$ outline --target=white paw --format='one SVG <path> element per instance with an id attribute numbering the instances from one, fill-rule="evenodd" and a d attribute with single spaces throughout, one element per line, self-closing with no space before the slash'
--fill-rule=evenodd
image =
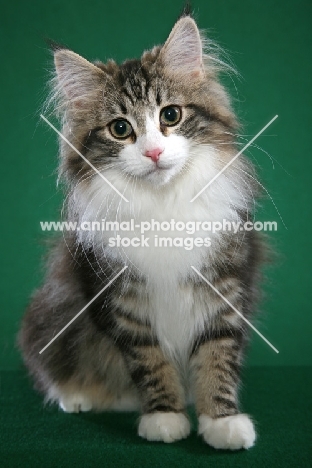
<path id="1" fill-rule="evenodd" d="M 188 436 L 190 432 L 190 424 L 186 416 L 182 413 L 178 413 L 168 412 L 169 413 L 155 412 L 157 413 L 147 414 L 142 416 L 140 422 L 138 430 L 138 435 L 151 441 L 162 441 L 168 443 L 170 443 Z"/>
<path id="2" fill-rule="evenodd" d="M 74 394 L 74 395 L 63 397 L 59 400 L 59 405 L 61 409 L 65 412 L 72 413 L 84 412 L 89 411 L 92 409 L 92 405 L 90 400 L 84 396 L 78 394 Z"/>
<path id="3" fill-rule="evenodd" d="M 253 424 L 249 417 L 244 414 L 240 414 L 214 419 L 213 419 L 206 415 L 202 414 L 199 418 L 199 427 L 198 431 L 207 443 L 217 449 L 224 449 L 237 450 L 243 448 L 247 449 L 253 446 L 256 438 L 256 435 Z"/>

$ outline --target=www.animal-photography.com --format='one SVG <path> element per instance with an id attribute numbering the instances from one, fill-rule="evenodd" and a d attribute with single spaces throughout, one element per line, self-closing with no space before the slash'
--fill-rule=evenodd
<path id="1" fill-rule="evenodd" d="M 312 354 L 310 214 L 311 194 L 311 92 L 311 4 L 307 1 L 182 1 L 128 2 L 61 0 L 21 2 L 3 4 L 1 18 L 2 44 L 2 161 L 2 317 L 0 330 L 1 412 L 0 450 L 2 466 L 9 467 L 207 467 L 308 467 L 311 463 L 311 412 Z"/>

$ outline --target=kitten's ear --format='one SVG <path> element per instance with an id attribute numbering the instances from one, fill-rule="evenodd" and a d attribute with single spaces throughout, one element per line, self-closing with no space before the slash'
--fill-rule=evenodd
<path id="1" fill-rule="evenodd" d="M 83 101 L 89 99 L 91 94 L 98 88 L 104 75 L 103 71 L 79 55 L 67 49 L 56 49 L 54 52 L 54 60 L 57 77 L 58 87 L 64 94 L 68 100 L 79 105 Z"/>
<path id="2" fill-rule="evenodd" d="M 177 74 L 190 75 L 193 77 L 199 77 L 203 74 L 202 53 L 202 42 L 198 28 L 194 20 L 189 16 L 185 16 L 178 20 L 165 43 L 160 52 L 160 58 L 165 67 L 172 72 Z"/>

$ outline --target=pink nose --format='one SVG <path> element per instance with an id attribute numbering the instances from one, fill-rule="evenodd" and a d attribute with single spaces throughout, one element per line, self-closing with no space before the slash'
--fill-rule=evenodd
<path id="1" fill-rule="evenodd" d="M 164 150 L 160 148 L 156 148 L 151 150 L 146 150 L 144 153 L 145 156 L 151 158 L 153 162 L 157 162 L 159 159 L 160 155 L 163 151 Z"/>

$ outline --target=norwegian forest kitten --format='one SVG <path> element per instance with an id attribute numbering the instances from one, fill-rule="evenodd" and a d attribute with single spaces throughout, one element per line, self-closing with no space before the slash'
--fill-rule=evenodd
<path id="1" fill-rule="evenodd" d="M 148 233 L 149 246 L 125 247 L 110 244 L 111 232 L 80 230 L 64 233 L 51 250 L 44 284 L 34 295 L 23 321 L 19 341 L 25 362 L 36 383 L 48 401 L 56 401 L 65 412 L 96 410 L 141 410 L 138 434 L 148 440 L 171 442 L 187 437 L 191 430 L 185 406 L 191 401 L 195 404 L 199 425 L 198 431 L 207 443 L 216 448 L 235 449 L 252 447 L 256 437 L 253 424 L 247 415 L 239 412 L 238 395 L 241 365 L 248 332 L 245 322 L 204 279 L 212 285 L 247 318 L 251 317 L 257 295 L 262 254 L 261 242 L 254 231 L 222 231 L 209 233 L 210 243 L 186 249 L 182 246 L 156 247 L 153 242 L 155 233 Z M 164 45 L 144 52 L 140 60 L 128 60 L 118 66 L 114 61 L 92 63 L 66 48 L 56 47 L 54 51 L 55 69 L 53 103 L 62 123 L 62 133 L 87 160 L 83 159 L 67 142 L 61 140 L 60 173 L 67 187 L 66 219 L 80 223 L 87 221 L 135 221 L 136 225 L 146 221 L 198 221 L 193 237 L 207 238 L 207 232 L 200 227 L 202 221 L 246 221 L 252 213 L 256 184 L 252 166 L 241 155 L 191 203 L 198 193 L 237 153 L 235 135 L 238 125 L 226 92 L 217 77 L 223 64 L 214 53 L 210 43 L 203 39 L 193 18 L 186 12 L 176 23 Z M 126 266 L 125 270 L 41 354 L 42 348 Z M 190 233 L 169 228 L 164 234 L 166 238 L 190 238 Z M 139 231 L 117 232 L 122 237 L 140 237 Z M 99 172 L 110 182 L 104 181 Z"/>

